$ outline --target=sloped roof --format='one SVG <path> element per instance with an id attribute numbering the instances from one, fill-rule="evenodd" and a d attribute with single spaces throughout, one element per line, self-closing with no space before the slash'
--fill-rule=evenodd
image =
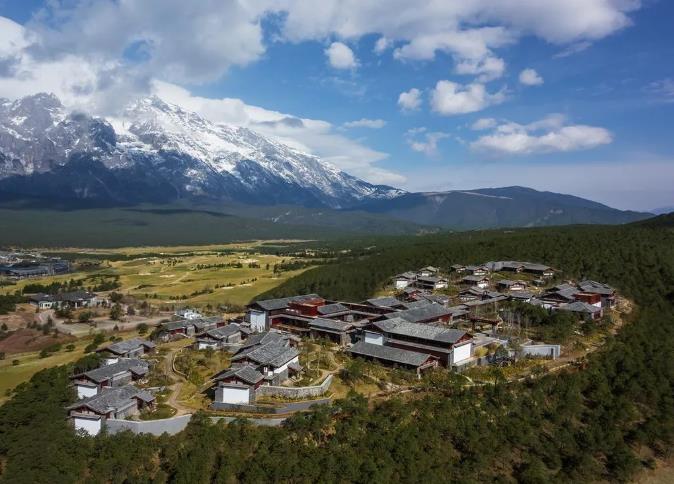
<path id="1" fill-rule="evenodd" d="M 416 367 L 423 365 L 432 355 L 402 349 L 368 343 L 362 341 L 355 344 L 346 351 L 355 356 L 364 356 L 378 359 L 384 361 Z"/>
<path id="2" fill-rule="evenodd" d="M 579 288 L 584 292 L 593 293 L 603 295 L 612 295 L 616 292 L 613 288 L 605 284 L 590 280 L 585 280 L 578 283 Z"/>
<path id="3" fill-rule="evenodd" d="M 394 319 L 390 319 L 373 323 L 374 326 L 384 332 L 395 335 L 405 336 L 432 341 L 453 344 L 463 338 L 467 333 L 461 330 L 448 328 L 443 328 L 416 323 L 412 323 L 399 318 Z"/>
<path id="4" fill-rule="evenodd" d="M 150 341 L 139 338 L 132 339 L 114 343 L 104 348 L 100 349 L 96 351 L 108 351 L 117 354 L 121 355 L 134 350 L 142 346 L 150 349 L 155 347 L 156 345 Z"/>
<path id="5" fill-rule="evenodd" d="M 462 281 L 471 282 L 477 282 L 485 280 L 489 280 L 487 276 L 482 276 L 470 275 L 462 278 Z"/>
<path id="6" fill-rule="evenodd" d="M 228 337 L 241 332 L 241 328 L 237 323 L 233 323 L 222 327 L 209 330 L 197 336 L 200 337 L 207 337 L 218 340 L 224 339 Z"/>
<path id="7" fill-rule="evenodd" d="M 313 294 L 300 295 L 288 297 L 256 301 L 249 305 L 249 307 L 258 306 L 266 311 L 279 310 L 287 307 L 290 302 L 300 302 L 308 300 L 320 298 L 317 294 Z"/>
<path id="8" fill-rule="evenodd" d="M 338 320 L 334 320 L 322 318 L 318 318 L 311 321 L 308 325 L 312 328 L 333 330 L 334 331 L 347 331 L 353 328 L 354 324 L 351 322 L 346 322 Z"/>
<path id="9" fill-rule="evenodd" d="M 145 402 L 155 401 L 155 397 L 150 393 L 131 385 L 127 385 L 120 387 L 109 387 L 103 388 L 99 394 L 80 400 L 67 408 L 71 410 L 84 406 L 99 414 L 104 414 L 110 412 L 115 412 L 119 409 L 127 406 L 131 403 L 132 399 L 137 398 Z"/>
<path id="10" fill-rule="evenodd" d="M 448 309 L 441 305 L 433 303 L 429 303 L 424 305 L 388 314 L 384 316 L 389 319 L 394 318 L 401 318 L 409 322 L 427 321 L 428 319 L 438 318 L 454 314 Z"/>
<path id="11" fill-rule="evenodd" d="M 288 340 L 288 336 L 284 334 L 280 333 L 276 331 L 267 331 L 267 332 L 252 334 L 243 342 L 242 346 L 243 350 L 254 346 L 267 344 L 273 342 L 284 342 Z"/>
<path id="12" fill-rule="evenodd" d="M 253 367 L 249 365 L 245 365 L 237 368 L 229 368 L 223 373 L 219 375 L 214 378 L 215 381 L 219 381 L 227 379 L 232 377 L 236 377 L 252 385 L 256 384 L 264 379 L 264 375 L 258 371 Z"/>
<path id="13" fill-rule="evenodd" d="M 381 297 L 368 299 L 364 302 L 372 306 L 378 307 L 382 307 L 386 308 L 400 305 L 402 301 L 400 301 L 394 297 L 390 296 Z"/>
<path id="14" fill-rule="evenodd" d="M 299 355 L 299 352 L 294 348 L 275 343 L 269 343 L 263 345 L 254 347 L 247 350 L 242 351 L 234 356 L 230 361 L 238 361 L 246 358 L 261 365 L 279 367 L 283 365 Z"/>
<path id="15" fill-rule="evenodd" d="M 348 311 L 349 309 L 341 303 L 331 303 L 333 304 L 328 304 L 317 308 L 318 313 L 324 315 L 332 314 L 342 312 Z"/>
<path id="16" fill-rule="evenodd" d="M 583 313 L 592 314 L 596 313 L 601 311 L 601 308 L 597 307 L 585 302 L 581 301 L 576 301 L 571 303 L 560 305 L 558 309 L 567 311 Z"/>
<path id="17" fill-rule="evenodd" d="M 127 359 L 121 359 L 114 364 L 106 365 L 100 367 L 74 376 L 75 378 L 84 376 L 97 383 L 100 383 L 111 378 L 115 375 L 128 371 L 138 375 L 146 374 L 149 368 L 149 364 L 143 360 L 132 358 Z"/>

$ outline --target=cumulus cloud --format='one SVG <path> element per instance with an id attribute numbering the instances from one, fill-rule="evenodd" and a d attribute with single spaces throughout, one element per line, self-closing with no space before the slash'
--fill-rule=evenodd
<path id="1" fill-rule="evenodd" d="M 320 9 L 302 0 L 287 0 L 281 8 L 285 15 L 281 30 L 284 38 L 294 41 L 313 39 L 320 40 L 332 36 L 354 40 L 369 34 L 377 34 L 400 46 L 393 53 L 399 60 L 432 60 L 439 51 L 453 56 L 456 66 L 466 63 L 477 66 L 494 56 L 493 51 L 526 35 L 532 35 L 551 43 L 563 46 L 600 39 L 630 25 L 628 14 L 641 6 L 639 0 L 550 0 L 535 2 L 528 0 L 473 0 L 461 2 L 422 0 L 415 2 L 404 0 L 392 0 L 385 2 L 372 2 L 356 0 L 324 0 Z"/>
<path id="2" fill-rule="evenodd" d="M 407 131 L 405 135 L 405 139 L 410 148 L 416 152 L 420 152 L 430 157 L 435 157 L 438 153 L 438 142 L 443 139 L 447 138 L 451 135 L 443 132 L 428 132 L 424 126 L 419 128 L 413 128 Z"/>
<path id="3" fill-rule="evenodd" d="M 162 82 L 153 82 L 153 91 L 164 100 L 177 104 L 187 109 L 198 113 L 213 122 L 231 124 L 246 127 L 278 140 L 296 149 L 319 156 L 324 160 L 349 173 L 374 183 L 382 183 L 396 185 L 404 182 L 405 178 L 399 174 L 382 168 L 376 164 L 388 158 L 388 154 L 370 148 L 338 132 L 332 124 L 326 121 L 299 117 L 248 104 L 237 98 L 223 98 L 217 99 L 194 96 L 188 90 L 174 84 Z"/>
<path id="4" fill-rule="evenodd" d="M 258 59 L 265 51 L 261 21 L 266 12 L 261 5 L 254 7 L 243 2 L 222 2 L 215 0 L 188 2 L 181 0 L 148 0 L 140 2 L 101 0 L 102 1 L 49 2 L 27 26 L 39 36 L 31 49 L 35 58 L 55 60 L 70 55 L 97 62 L 122 62 L 134 65 L 136 69 L 162 79 L 177 82 L 205 82 L 219 79 L 231 66 L 248 64 Z"/>
<path id="5" fill-rule="evenodd" d="M 444 115 L 454 115 L 474 112 L 482 110 L 489 106 L 503 102 L 505 95 L 503 91 L 493 93 L 489 93 L 483 84 L 477 83 L 472 83 L 467 85 L 463 85 L 447 80 L 442 80 L 437 82 L 436 86 L 431 94 L 431 106 L 434 112 Z"/>
<path id="6" fill-rule="evenodd" d="M 363 119 L 343 123 L 343 127 L 348 128 L 365 128 L 378 129 L 382 128 L 386 125 L 386 121 L 379 119 L 373 119 L 361 118 Z"/>
<path id="7" fill-rule="evenodd" d="M 329 63 L 333 68 L 340 69 L 352 69 L 357 67 L 358 63 L 352 50 L 346 45 L 340 42 L 333 42 L 325 51 Z"/>
<path id="8" fill-rule="evenodd" d="M 398 106 L 404 111 L 413 111 L 419 109 L 421 105 L 421 92 L 418 88 L 413 88 L 409 90 L 400 94 L 398 100 Z"/>
<path id="9" fill-rule="evenodd" d="M 526 68 L 520 72 L 519 77 L 519 82 L 524 85 L 531 86 L 542 85 L 544 82 L 543 78 L 537 73 L 537 71 L 531 68 Z"/>
<path id="10" fill-rule="evenodd" d="M 457 74 L 470 75 L 477 75 L 479 82 L 487 82 L 498 78 L 502 76 L 505 70 L 505 63 L 502 59 L 495 57 L 487 57 L 479 61 L 473 60 L 465 60 L 457 63 L 455 70 Z"/>
<path id="11" fill-rule="evenodd" d="M 471 125 L 471 129 L 476 131 L 489 129 L 495 127 L 497 123 L 496 119 L 492 118 L 480 118 Z"/>
<path id="12" fill-rule="evenodd" d="M 555 114 L 538 121 L 524 125 L 512 122 L 507 122 L 496 126 L 492 133 L 482 136 L 471 144 L 471 149 L 501 154 L 520 155 L 555 152 L 566 152 L 591 149 L 612 142 L 612 134 L 604 128 L 585 125 L 568 125 L 564 116 Z"/>

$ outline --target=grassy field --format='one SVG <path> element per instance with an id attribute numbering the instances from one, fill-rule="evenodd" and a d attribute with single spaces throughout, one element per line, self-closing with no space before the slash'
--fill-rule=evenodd
<path id="1" fill-rule="evenodd" d="M 43 369 L 75 362 L 84 356 L 84 349 L 91 341 L 93 337 L 86 337 L 73 342 L 75 349 L 69 352 L 63 349 L 47 357 L 43 358 L 39 358 L 39 352 L 27 352 L 10 355 L 4 360 L 0 360 L 0 403 L 4 402 L 8 397 L 7 392 L 21 383 L 29 380 L 34 374 Z M 116 335 L 127 339 L 138 336 L 138 333 L 134 331 Z M 13 364 L 14 359 L 19 361 L 18 365 Z"/>
<path id="2" fill-rule="evenodd" d="M 91 249 L 66 249 L 59 251 L 75 259 L 75 267 L 82 267 L 81 262 L 92 259 L 100 263 L 98 267 L 81 270 L 65 275 L 20 281 L 13 286 L 4 286 L 1 290 L 6 293 L 22 290 L 25 285 L 33 283 L 47 284 L 56 281 L 86 278 L 92 281 L 98 276 L 119 276 L 120 287 L 117 291 L 156 304 L 177 304 L 201 307 L 207 305 L 245 305 L 257 295 L 269 290 L 307 269 L 273 273 L 274 265 L 289 261 L 289 259 L 273 255 L 259 253 L 255 250 L 262 242 L 249 242 L 223 245 L 125 248 L 111 250 Z M 240 264 L 242 267 L 232 267 L 231 264 Z M 88 286 L 92 282 L 85 282 L 84 287 Z"/>

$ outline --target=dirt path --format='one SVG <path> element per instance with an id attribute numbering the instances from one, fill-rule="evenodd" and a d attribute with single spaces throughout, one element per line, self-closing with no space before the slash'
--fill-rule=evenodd
<path id="1" fill-rule="evenodd" d="M 167 399 L 166 403 L 176 409 L 176 416 L 194 413 L 194 410 L 181 404 L 178 400 L 180 393 L 185 382 L 185 376 L 176 370 L 175 365 L 175 357 L 181 352 L 183 348 L 176 348 L 167 354 L 164 360 L 164 368 L 165 374 L 170 376 L 174 382 L 171 393 Z"/>

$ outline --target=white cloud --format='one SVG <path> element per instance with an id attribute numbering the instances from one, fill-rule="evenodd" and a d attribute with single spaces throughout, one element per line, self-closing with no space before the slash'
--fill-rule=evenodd
<path id="1" fill-rule="evenodd" d="M 495 127 L 497 123 L 496 119 L 492 118 L 480 118 L 471 125 L 471 129 L 476 131 L 489 129 Z"/>
<path id="2" fill-rule="evenodd" d="M 478 75 L 478 82 L 487 82 L 498 78 L 502 76 L 505 70 L 505 63 L 502 59 L 495 57 L 487 57 L 479 61 L 471 60 L 465 60 L 458 63 L 455 68 L 456 74 L 469 75 Z"/>
<path id="3" fill-rule="evenodd" d="M 435 89 L 431 92 L 431 106 L 434 112 L 444 115 L 452 115 L 469 113 L 479 111 L 491 105 L 498 104 L 505 100 L 505 95 L 502 91 L 492 94 L 488 92 L 483 84 L 475 83 L 463 85 L 446 80 L 442 80 L 437 82 Z"/>
<path id="4" fill-rule="evenodd" d="M 531 68 L 526 68 L 520 72 L 519 77 L 519 82 L 524 85 L 531 86 L 542 85 L 544 82 L 543 78 L 537 73 L 537 71 Z"/>
<path id="5" fill-rule="evenodd" d="M 377 163 L 387 158 L 389 154 L 374 150 L 338 132 L 332 124 L 326 121 L 299 117 L 247 104 L 240 99 L 230 98 L 215 99 L 195 96 L 182 87 L 170 83 L 156 82 L 152 84 L 154 92 L 163 99 L 198 113 L 211 121 L 244 126 L 285 143 L 299 150 L 317 155 L 326 161 L 347 172 L 371 182 L 398 185 L 406 179 L 399 174 L 377 166 Z"/>
<path id="6" fill-rule="evenodd" d="M 514 155 L 585 150 L 612 143 L 612 135 L 606 128 L 583 125 L 566 125 L 564 116 L 556 114 L 526 125 L 509 122 L 498 125 L 492 133 L 479 138 L 471 144 L 471 149 L 501 154 L 507 154 Z"/>
<path id="7" fill-rule="evenodd" d="M 375 42 L 375 46 L 374 47 L 373 52 L 379 55 L 383 53 L 391 46 L 392 42 L 388 39 L 387 38 L 382 36 Z"/>
<path id="8" fill-rule="evenodd" d="M 381 129 L 386 125 L 386 121 L 379 119 L 373 119 L 361 118 L 363 119 L 343 123 L 343 127 L 348 128 L 362 128 Z"/>
<path id="9" fill-rule="evenodd" d="M 437 145 L 440 140 L 447 138 L 451 135 L 441 132 L 427 132 L 427 128 L 421 127 L 419 128 L 413 128 L 407 131 L 405 135 L 405 140 L 412 150 L 423 153 L 427 156 L 432 157 L 436 156 L 438 153 L 438 149 Z"/>
<path id="10" fill-rule="evenodd" d="M 80 57 L 91 62 L 121 62 L 133 66 L 140 74 L 177 82 L 207 82 L 220 78 L 231 66 L 248 64 L 258 59 L 265 51 L 261 21 L 266 12 L 262 5 L 253 5 L 238 1 L 228 2 L 205 0 L 198 2 L 186 2 L 182 0 L 146 0 L 141 2 L 101 0 L 102 1 L 48 2 L 27 26 L 40 37 L 32 48 L 36 58 L 53 60 L 69 55 Z"/>
<path id="11" fill-rule="evenodd" d="M 521 0 L 484 0 L 448 1 L 420 0 L 412 3 L 407 0 L 372 1 L 352 0 L 323 0 L 319 9 L 303 0 L 286 0 L 282 9 L 286 15 L 282 27 L 282 35 L 287 39 L 295 42 L 309 39 L 320 40 L 334 36 L 343 39 L 356 40 L 367 34 L 376 34 L 400 45 L 393 53 L 399 60 L 432 60 L 438 52 L 445 52 L 454 58 L 456 66 L 464 64 L 477 66 L 494 56 L 493 50 L 515 42 L 523 36 L 532 35 L 557 45 L 578 44 L 603 38 L 629 25 L 629 13 L 640 8 L 640 0 L 547 0 L 543 1 Z M 478 74 L 496 76 L 493 70 L 488 73 Z"/>
<path id="12" fill-rule="evenodd" d="M 559 52 L 554 55 L 553 58 L 564 58 L 586 50 L 587 49 L 592 46 L 592 42 L 586 41 L 581 41 L 579 42 L 573 43 Z"/>
<path id="13" fill-rule="evenodd" d="M 413 111 L 419 109 L 421 105 L 421 92 L 418 88 L 413 88 L 408 91 L 402 92 L 399 96 L 398 101 L 398 105 L 402 110 L 407 111 Z"/>
<path id="14" fill-rule="evenodd" d="M 358 63 L 352 50 L 346 45 L 340 42 L 333 42 L 324 52 L 328 58 L 328 62 L 333 68 L 340 69 L 353 69 L 357 67 Z"/>

